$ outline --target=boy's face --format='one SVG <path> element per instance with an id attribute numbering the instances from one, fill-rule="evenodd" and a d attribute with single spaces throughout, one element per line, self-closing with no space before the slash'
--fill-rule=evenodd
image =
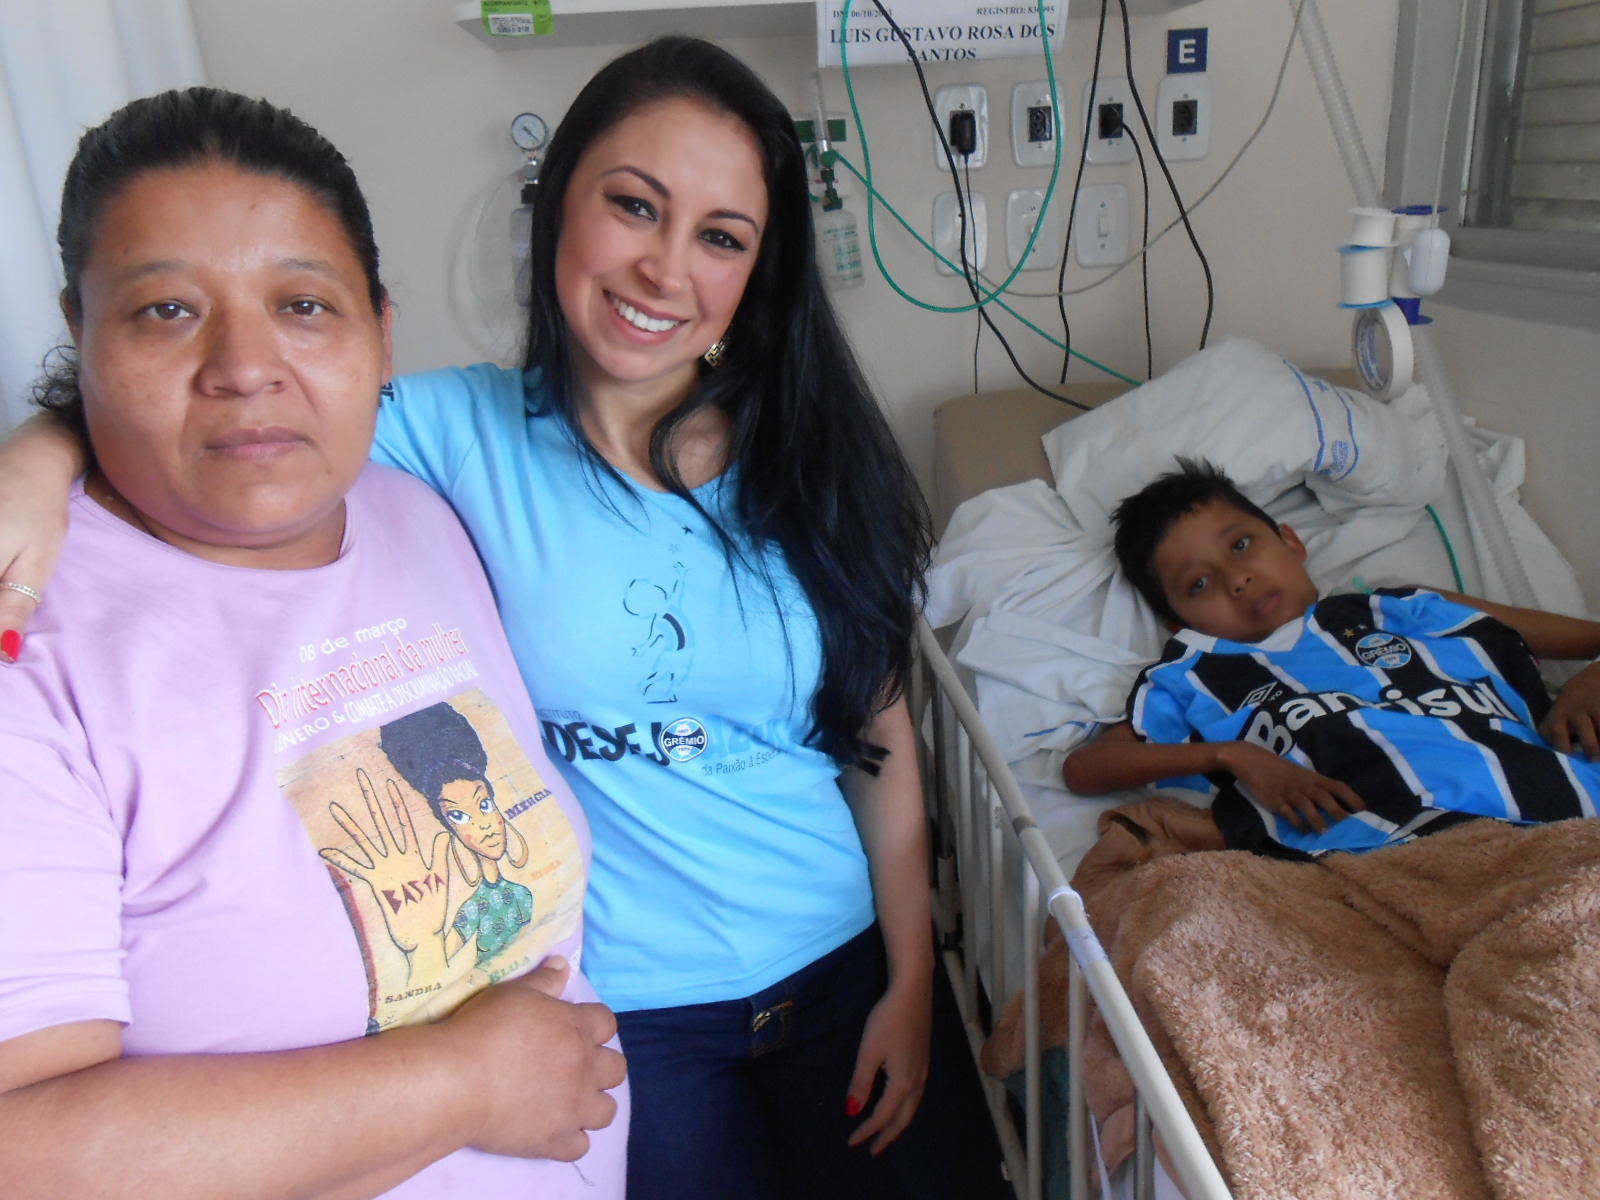
<path id="1" fill-rule="evenodd" d="M 1261 641 L 1282 625 L 1299 617 L 1318 599 L 1317 589 L 1304 569 L 1306 548 L 1288 525 L 1276 534 L 1270 525 L 1221 501 L 1213 501 L 1176 520 L 1156 549 L 1151 562 L 1169 604 L 1186 626 L 1208 635 L 1247 644 Z"/>

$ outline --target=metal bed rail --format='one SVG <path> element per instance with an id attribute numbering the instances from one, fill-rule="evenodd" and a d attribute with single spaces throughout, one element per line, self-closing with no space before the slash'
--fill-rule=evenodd
<path id="1" fill-rule="evenodd" d="M 1070 950 L 1067 1156 L 1071 1200 L 1088 1200 L 1090 1135 L 1082 1062 L 1091 995 L 1139 1092 L 1139 1115 L 1134 1167 L 1135 1194 L 1142 1200 L 1153 1195 L 1154 1154 L 1150 1126 L 1159 1131 L 1178 1184 L 1190 1200 L 1230 1200 L 1230 1194 L 1090 924 L 1003 757 L 929 626 L 919 621 L 919 661 L 910 698 L 914 715 L 929 711 L 931 727 L 923 725 L 924 779 L 938 863 L 934 914 L 946 944 L 944 958 L 975 1056 L 987 1035 L 982 1012 L 986 994 L 997 1008 L 1020 986 L 1024 999 L 1025 1073 L 1022 1128 L 1018 1130 L 1005 1086 L 987 1075 L 981 1076 L 1010 1177 L 1019 1200 L 1043 1200 L 1045 1139 L 1062 1136 L 1062 1131 L 1042 1129 L 1043 1079 L 1038 972 L 1044 911 L 1057 922 Z M 1021 867 L 1020 939 L 1007 940 L 1007 838 L 1021 851 L 1011 856 Z M 1007 946 L 1020 948 L 1022 980 L 1009 979 Z"/>

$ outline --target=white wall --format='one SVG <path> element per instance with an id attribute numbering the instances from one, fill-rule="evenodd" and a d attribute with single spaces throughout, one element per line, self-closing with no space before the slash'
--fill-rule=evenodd
<path id="1" fill-rule="evenodd" d="M 512 115 L 532 109 L 554 124 L 581 83 L 622 46 L 489 46 L 453 25 L 447 0 L 280 0 L 254 6 L 232 0 L 192 0 L 210 81 L 287 104 L 348 153 L 372 203 L 388 281 L 398 305 L 398 365 L 404 370 L 516 354 L 502 258 L 512 191 L 505 181 L 520 161 L 505 132 Z M 1348 320 L 1338 311 L 1336 245 L 1345 239 L 1349 192 L 1308 71 L 1297 48 L 1275 114 L 1257 143 L 1193 221 L 1216 280 L 1217 303 L 1211 336 L 1249 335 L 1306 364 L 1347 359 Z M 1164 64 L 1166 27 L 1208 26 L 1215 107 L 1212 152 L 1205 160 L 1174 165 L 1178 186 L 1193 197 L 1216 177 L 1263 113 L 1290 29 L 1291 6 L 1259 0 L 1202 0 L 1167 18 L 1134 18 L 1135 77 L 1152 96 Z M 931 452 L 931 410 L 940 398 L 971 388 L 974 315 L 939 316 L 903 303 L 874 272 L 864 287 L 840 296 L 840 308 L 870 375 L 878 385 L 917 469 L 926 478 Z M 880 188 L 912 221 L 929 223 L 933 193 L 943 189 L 914 76 L 909 67 L 863 68 L 856 77 Z M 1397 0 L 1343 0 L 1322 7 L 1368 145 L 1383 146 Z M 1200 272 L 1180 228 L 1150 256 L 1157 371 L 1197 347 L 1205 301 Z M 1138 270 L 1132 269 L 1069 305 L 1075 345 L 1132 375 L 1144 372 Z M 808 110 L 815 41 L 807 35 L 729 42 L 798 111 Z M 987 166 L 972 177 L 989 204 L 991 269 L 1004 265 L 1002 214 L 1008 189 L 1045 184 L 1048 169 L 1016 169 L 1002 128 Z M 974 81 L 989 87 L 991 109 L 1003 122 L 1014 82 L 1043 77 L 1038 59 L 929 66 L 930 85 Z M 908 237 L 890 230 L 882 238 L 885 260 L 908 291 L 944 305 L 966 300 L 960 281 L 937 275 Z M 1093 59 L 1094 20 L 1071 20 L 1066 53 L 1058 62 L 1069 125 L 1082 127 L 1081 92 Z M 1030 373 L 1054 380 L 1059 354 L 1001 315 Z M 979 378 L 984 389 L 1019 383 L 991 336 L 985 335 Z M 1125 182 L 1138 206 L 1139 172 L 1131 166 L 1089 167 L 1085 182 Z M 1152 215 L 1158 229 L 1175 211 L 1154 168 Z M 1105 73 L 1122 73 L 1120 31 L 1113 17 L 1107 39 Z M 1056 329 L 1054 302 L 1036 299 L 1018 306 L 1045 328 Z M 830 107 L 845 106 L 840 73 L 825 75 Z M 1028 272 L 1016 286 L 1043 291 L 1054 273 Z M 478 259 L 464 252 L 484 211 Z M 1093 278 L 1073 267 L 1068 284 Z M 1071 379 L 1097 375 L 1075 364 Z M 486 328 L 474 286 L 492 318 Z"/>

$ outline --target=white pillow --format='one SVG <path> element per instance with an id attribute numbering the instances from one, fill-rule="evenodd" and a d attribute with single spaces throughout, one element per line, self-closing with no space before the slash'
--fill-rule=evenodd
<path id="1" fill-rule="evenodd" d="M 1247 496 L 1262 506 L 1303 482 L 1331 509 L 1418 509 L 1438 497 L 1445 480 L 1445 450 L 1419 389 L 1389 407 L 1364 394 L 1345 390 L 1306 376 L 1281 357 L 1251 340 L 1232 338 L 1189 357 L 1158 378 L 1047 433 L 1042 440 L 1060 493 L 1078 525 L 1093 539 L 1111 541 L 1110 511 L 1159 475 L 1174 469 L 1176 455 L 1204 458 L 1223 468 Z"/>

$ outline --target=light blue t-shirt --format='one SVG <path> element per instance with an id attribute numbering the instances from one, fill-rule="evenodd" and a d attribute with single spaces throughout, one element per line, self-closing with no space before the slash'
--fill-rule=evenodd
<path id="1" fill-rule="evenodd" d="M 583 460 L 560 417 L 529 413 L 539 377 L 484 364 L 402 377 L 381 406 L 374 456 L 427 482 L 455 508 L 485 563 L 514 653 L 541 719 L 548 749 L 584 805 L 595 837 L 582 967 L 604 1000 L 619 1012 L 740 998 L 770 986 L 863 931 L 875 918 L 866 859 L 831 758 L 804 743 L 822 663 L 816 618 L 799 585 L 775 549 L 761 557 L 775 587 L 745 564 L 733 574 L 714 531 L 684 499 L 608 478 Z M 726 475 L 694 494 L 726 527 Z"/>

